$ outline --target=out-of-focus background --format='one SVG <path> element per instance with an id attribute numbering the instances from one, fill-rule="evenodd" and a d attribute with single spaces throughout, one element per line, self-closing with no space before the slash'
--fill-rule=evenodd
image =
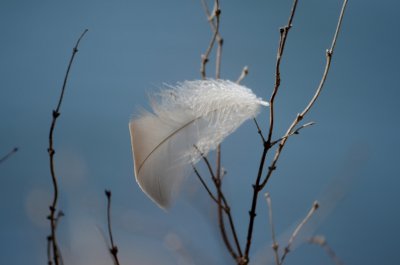
<path id="1" fill-rule="evenodd" d="M 161 88 L 164 83 L 173 84 L 178 81 L 200 79 L 200 55 L 205 52 L 212 34 L 200 1 L 161 1 L 42 1 L 2 0 L 0 4 L 0 157 L 16 146 L 21 150 L 0 165 L 0 264 L 46 264 L 46 237 L 49 232 L 47 216 L 52 194 L 47 148 L 52 109 L 56 106 L 67 64 L 76 40 L 85 28 L 90 30 L 82 41 L 70 77 L 55 134 L 55 159 L 60 188 L 60 207 L 66 214 L 59 224 L 58 239 L 66 264 L 112 264 L 102 235 L 106 230 L 106 201 L 103 189 L 112 189 L 112 217 L 114 233 L 122 264 L 233 264 L 219 238 L 214 206 L 193 174 L 189 177 L 176 203 L 168 213 L 161 210 L 142 193 L 134 180 L 128 121 L 144 108 L 149 110 L 148 95 Z M 399 109 L 398 65 L 399 57 L 398 12 L 400 5 L 397 1 L 369 1 L 350 1 L 325 89 L 317 103 L 305 120 L 318 123 L 289 140 L 267 189 L 271 193 L 276 230 L 282 239 L 307 212 L 314 200 L 321 200 L 321 208 L 305 231 L 303 238 L 321 233 L 345 264 L 392 264 L 397 261 L 400 216 L 398 203 L 400 198 L 398 191 Z M 278 27 L 286 24 L 292 1 L 221 1 L 221 33 L 224 39 L 221 78 L 236 80 L 246 64 L 250 72 L 242 83 L 252 89 L 260 97 L 268 99 L 273 88 L 276 53 L 279 35 Z M 282 84 L 276 103 L 276 139 L 282 134 L 313 94 L 322 74 L 325 61 L 325 51 L 330 45 L 342 2 L 338 1 L 300 1 L 287 44 L 282 65 Z M 253 123 L 248 121 L 223 143 L 223 165 L 227 172 L 224 184 L 225 194 L 230 201 L 242 245 L 245 241 L 252 188 L 261 152 L 260 140 Z M 270 255 L 271 236 L 267 219 L 267 205 L 261 195 L 251 256 L 254 264 L 265 264 Z M 286 260 L 288 264 L 330 264 L 331 260 L 321 248 L 305 244 L 297 244 Z M 268 111 L 264 109 L 258 118 L 262 127 L 267 130 Z M 214 77 L 214 52 L 206 69 L 209 77 Z"/>

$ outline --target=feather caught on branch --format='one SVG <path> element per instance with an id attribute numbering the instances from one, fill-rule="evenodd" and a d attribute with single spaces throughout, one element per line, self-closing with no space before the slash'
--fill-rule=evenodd
<path id="1" fill-rule="evenodd" d="M 250 89 L 230 81 L 209 79 L 207 80 L 185 81 L 174 87 L 170 86 L 156 94 L 151 102 L 154 114 L 149 112 L 144 112 L 137 118 L 131 120 L 129 124 L 134 162 L 136 181 L 144 192 L 159 206 L 164 209 L 168 208 L 172 199 L 177 193 L 184 178 L 188 174 L 192 164 L 197 163 L 203 155 L 214 149 L 230 134 L 234 131 L 245 121 L 256 116 L 260 110 L 260 106 L 268 106 L 269 104 L 256 97 Z"/>

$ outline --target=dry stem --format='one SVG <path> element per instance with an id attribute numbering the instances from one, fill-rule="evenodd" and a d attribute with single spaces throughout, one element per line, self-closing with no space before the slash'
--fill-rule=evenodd
<path id="1" fill-rule="evenodd" d="M 287 245 L 284 249 L 284 252 L 280 260 L 280 261 L 279 265 L 282 265 L 287 255 L 290 251 L 290 249 L 295 239 L 301 230 L 304 226 L 310 219 L 315 212 L 319 207 L 319 205 L 317 201 L 316 200 L 313 204 L 313 205 L 310 210 L 306 216 L 299 224 L 295 229 L 290 238 Z"/>
<path id="2" fill-rule="evenodd" d="M 114 243 L 112 230 L 111 221 L 111 196 L 112 194 L 110 190 L 105 190 L 105 194 L 107 199 L 107 216 L 108 230 L 110 242 L 110 245 L 109 250 L 112 257 L 115 265 L 119 265 L 120 263 L 117 255 L 118 251 L 118 249 L 116 245 Z"/>
<path id="3" fill-rule="evenodd" d="M 51 255 L 55 265 L 59 265 L 61 261 L 59 249 L 57 241 L 56 234 L 57 218 L 55 217 L 57 212 L 58 192 L 58 187 L 57 178 L 55 173 L 54 160 L 55 151 L 53 145 L 54 132 L 56 124 L 57 118 L 61 115 L 60 110 L 64 95 L 66 86 L 68 79 L 70 70 L 76 54 L 78 51 L 78 47 L 81 40 L 87 32 L 89 30 L 85 29 L 78 39 L 73 49 L 72 53 L 67 69 L 64 79 L 62 87 L 60 96 L 56 108 L 52 113 L 52 120 L 50 128 L 49 137 L 49 144 L 48 151 L 50 163 L 50 170 L 53 186 L 53 191 L 54 191 L 52 204 L 50 206 L 50 215 L 47 217 L 50 221 L 51 234 L 47 239 L 51 246 L 52 253 L 49 252 L 48 258 L 49 256 L 48 264 L 52 264 Z"/>
<path id="4" fill-rule="evenodd" d="M 248 264 L 249 259 L 249 255 L 251 244 L 253 232 L 254 222 L 256 215 L 256 211 L 258 195 L 262 188 L 260 184 L 266 157 L 267 153 L 271 147 L 271 142 L 274 123 L 274 100 L 278 91 L 280 83 L 280 64 L 289 30 L 290 30 L 295 13 L 298 1 L 294 0 L 293 4 L 287 25 L 280 29 L 280 38 L 278 50 L 277 55 L 275 79 L 275 84 L 273 92 L 270 99 L 270 126 L 267 140 L 264 139 L 258 126 L 258 130 L 260 135 L 262 136 L 264 148 L 262 153 L 258 172 L 256 180 L 253 186 L 253 196 L 252 201 L 251 208 L 249 212 L 249 221 L 246 246 L 244 258 Z M 271 167 L 271 171 L 273 170 Z"/>
<path id="5" fill-rule="evenodd" d="M 296 118 L 280 141 L 274 157 L 268 169 L 268 171 L 263 181 L 261 183 L 261 178 L 265 162 L 266 156 L 271 147 L 272 147 L 271 142 L 274 123 L 274 101 L 278 91 L 281 82 L 280 75 L 280 64 L 288 33 L 291 27 L 298 0 L 294 0 L 287 26 L 280 29 L 280 40 L 277 54 L 275 84 L 273 92 L 270 101 L 270 126 L 267 140 L 264 143 L 264 147 L 255 184 L 253 186 L 253 198 L 250 212 L 249 213 L 250 217 L 248 229 L 246 249 L 244 258 L 248 261 L 248 257 L 250 249 L 254 223 L 256 215 L 257 200 L 259 192 L 264 188 L 273 172 L 276 168 L 276 165 L 282 150 L 286 142 L 291 135 L 298 133 L 298 130 L 305 127 L 305 125 L 296 130 L 294 129 L 312 107 L 319 96 L 325 83 L 326 78 L 329 72 L 331 60 L 340 28 L 342 23 L 344 12 L 347 4 L 347 0 L 344 0 L 331 46 L 326 53 L 326 64 L 324 72 L 319 85 L 313 97 L 303 111 Z"/>

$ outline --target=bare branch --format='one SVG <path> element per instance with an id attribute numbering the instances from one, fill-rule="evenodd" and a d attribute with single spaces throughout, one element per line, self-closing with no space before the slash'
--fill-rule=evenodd
<path id="1" fill-rule="evenodd" d="M 294 135 L 298 135 L 300 131 L 304 128 L 311 126 L 315 124 L 315 122 L 310 122 L 308 123 L 307 123 L 299 127 L 288 135 L 286 135 L 272 142 L 271 143 L 271 147 L 280 142 L 285 138 L 289 138 L 289 137 Z"/>
<path id="2" fill-rule="evenodd" d="M 108 232 L 110 241 L 110 245 L 109 250 L 112 257 L 115 265 L 119 265 L 120 263 L 118 257 L 118 248 L 114 243 L 112 230 L 111 221 L 111 198 L 112 194 L 110 190 L 105 190 L 105 194 L 107 199 L 107 214 Z"/>
<path id="3" fill-rule="evenodd" d="M 276 264 L 276 265 L 280 265 L 280 263 L 278 251 L 279 246 L 276 240 L 275 229 L 273 221 L 273 217 L 272 212 L 273 214 L 272 208 L 272 204 L 271 200 L 270 195 L 269 193 L 266 193 L 265 196 L 267 203 L 269 211 L 269 221 L 271 229 L 272 244 L 272 248 L 274 252 L 274 256 Z"/>
<path id="4" fill-rule="evenodd" d="M 4 156 L 0 158 L 0 164 L 7 160 L 8 159 L 19 150 L 18 147 L 15 147 L 5 155 Z"/>
<path id="5" fill-rule="evenodd" d="M 277 54 L 277 58 L 275 68 L 275 82 L 273 91 L 270 100 L 270 124 L 269 129 L 268 138 L 267 142 L 270 142 L 272 138 L 272 135 L 274 127 L 274 102 L 280 86 L 281 81 L 280 74 L 280 66 L 288 34 L 292 26 L 292 24 L 296 10 L 298 1 L 294 0 L 291 11 L 288 21 L 287 25 L 281 28 L 280 29 L 280 37 Z"/>
<path id="6" fill-rule="evenodd" d="M 282 256 L 280 261 L 280 265 L 282 265 L 287 255 L 290 251 L 290 249 L 295 239 L 303 227 L 310 219 L 315 212 L 319 207 L 319 205 L 317 201 L 315 201 L 312 207 L 306 216 L 295 229 L 290 238 L 287 245 L 284 249 L 284 252 Z"/>
<path id="7" fill-rule="evenodd" d="M 270 124 L 268 136 L 267 141 L 262 136 L 264 148 L 262 153 L 258 172 L 256 180 L 253 186 L 253 197 L 249 214 L 249 221 L 246 246 L 244 256 L 244 258 L 248 264 L 249 261 L 249 254 L 251 245 L 254 223 L 256 215 L 257 200 L 259 192 L 262 190 L 262 186 L 260 186 L 261 179 L 265 162 L 266 156 L 271 147 L 270 143 L 271 143 L 273 129 L 274 127 L 274 100 L 278 91 L 280 84 L 280 64 L 286 41 L 288 32 L 290 30 L 295 13 L 298 1 L 294 0 L 288 22 L 286 26 L 280 29 L 280 38 L 278 52 L 277 51 L 276 71 L 275 76 L 276 76 L 274 89 L 270 99 Z"/>
<path id="8" fill-rule="evenodd" d="M 342 22 L 345 9 L 347 4 L 347 0 L 344 0 L 343 4 L 336 29 L 333 39 L 331 47 L 326 53 L 326 62 L 325 69 L 318 87 L 314 95 L 308 104 L 302 112 L 298 114 L 288 129 L 285 135 L 280 142 L 272 162 L 269 168 L 269 170 L 264 180 L 261 185 L 263 187 L 265 186 L 269 179 L 272 174 L 272 171 L 276 169 L 276 165 L 281 153 L 284 146 L 289 136 L 289 135 L 293 133 L 294 129 L 297 125 L 304 117 L 312 107 L 319 96 L 322 90 L 329 72 L 331 61 L 339 31 L 341 27 Z"/>
<path id="9" fill-rule="evenodd" d="M 195 144 L 194 148 L 199 152 L 209 171 L 211 177 L 216 188 L 217 192 L 217 198 L 212 196 L 213 200 L 216 201 L 218 208 L 218 219 L 220 231 L 223 239 L 224 243 L 232 257 L 236 260 L 238 256 L 233 249 L 226 232 L 225 222 L 223 216 L 223 211 L 226 213 L 230 221 L 231 230 L 235 231 L 234 225 L 232 228 L 233 220 L 231 223 L 231 218 L 230 210 L 221 188 L 221 178 L 216 177 L 209 161 L 199 149 Z M 203 181 L 200 174 L 196 173 L 197 169 L 196 168 L 195 172 L 198 177 L 203 184 Z M 212 194 L 208 187 L 206 189 L 211 197 Z M 236 234 L 235 237 L 237 239 Z"/>
<path id="10" fill-rule="evenodd" d="M 58 197 L 58 187 L 57 178 L 55 172 L 54 161 L 54 157 L 55 151 L 53 145 L 53 136 L 56 124 L 57 118 L 61 115 L 60 110 L 64 95 L 69 75 L 70 70 L 76 54 L 78 51 L 78 47 L 81 40 L 88 31 L 86 28 L 80 36 L 75 45 L 73 49 L 71 57 L 69 62 L 62 87 L 61 92 L 56 109 L 52 113 L 52 120 L 50 128 L 49 137 L 49 144 L 48 151 L 50 163 L 50 171 L 53 185 L 54 195 L 52 203 L 49 208 L 50 208 L 50 215 L 47 217 L 50 221 L 50 226 L 51 230 L 50 239 L 48 239 L 52 246 L 52 250 L 53 260 L 55 265 L 60 265 L 60 256 L 59 249 L 56 236 L 56 217 Z"/>
<path id="11" fill-rule="evenodd" d="M 213 182 L 216 178 L 214 172 L 210 163 L 208 159 L 199 149 L 196 145 L 193 145 L 196 150 L 198 151 L 206 165 L 209 171 L 211 178 L 212 176 Z"/>
<path id="12" fill-rule="evenodd" d="M 209 56 L 214 46 L 215 42 L 218 38 L 219 51 L 217 51 L 217 59 L 216 61 L 217 65 L 216 70 L 219 76 L 219 66 L 221 59 L 221 52 L 223 39 L 219 37 L 219 14 L 220 16 L 219 1 L 215 0 L 215 4 L 213 14 L 210 16 L 207 5 L 205 1 L 206 0 L 202 0 L 203 6 L 205 10 L 208 20 L 212 26 L 213 30 L 213 35 L 210 41 L 210 43 L 206 51 L 201 57 L 201 61 L 200 72 L 203 79 L 206 79 L 206 65 L 209 60 Z M 216 22 L 214 25 L 214 17 Z M 218 75 L 216 78 L 219 79 Z"/>
<path id="13" fill-rule="evenodd" d="M 192 164 L 192 167 L 196 175 L 200 181 L 203 186 L 206 190 L 210 197 L 214 202 L 218 204 L 218 202 L 216 198 L 213 194 L 208 186 L 204 180 L 201 176 L 196 167 Z"/>

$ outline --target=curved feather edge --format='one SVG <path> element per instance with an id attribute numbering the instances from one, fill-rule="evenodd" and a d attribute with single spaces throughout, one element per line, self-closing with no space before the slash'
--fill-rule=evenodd
<path id="1" fill-rule="evenodd" d="M 215 149 L 226 137 L 240 126 L 244 121 L 257 115 L 261 105 L 268 106 L 268 103 L 256 97 L 250 89 L 227 80 L 209 80 L 184 81 L 173 87 L 160 91 L 152 101 L 152 108 L 154 113 L 144 112 L 137 118 L 130 121 L 129 125 L 134 163 L 136 181 L 145 194 L 163 209 L 167 209 L 178 192 L 183 179 L 189 174 L 191 164 L 197 163 L 201 157 L 200 152 L 205 155 L 210 151 Z"/>

